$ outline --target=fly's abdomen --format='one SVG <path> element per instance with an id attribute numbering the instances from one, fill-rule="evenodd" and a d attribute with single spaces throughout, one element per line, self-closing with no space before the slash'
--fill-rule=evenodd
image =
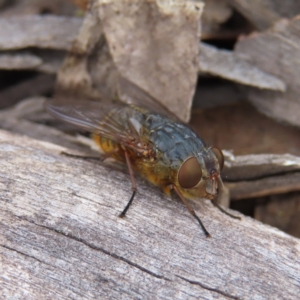
<path id="1" fill-rule="evenodd" d="M 119 147 L 117 143 L 111 140 L 99 135 L 93 134 L 92 137 L 93 139 L 96 143 L 101 149 L 104 153 L 108 153 L 113 151 L 117 148 Z"/>

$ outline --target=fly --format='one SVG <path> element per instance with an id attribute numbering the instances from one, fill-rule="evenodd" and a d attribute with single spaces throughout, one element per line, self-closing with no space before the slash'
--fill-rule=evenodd
<path id="1" fill-rule="evenodd" d="M 160 108 L 158 104 L 152 100 L 150 96 L 130 82 L 122 78 L 127 90 L 133 90 L 135 95 L 143 105 L 149 103 L 157 112 L 153 112 L 149 109 L 133 104 L 129 105 L 119 101 L 102 101 L 98 102 L 73 99 L 60 96 L 53 100 L 45 102 L 45 107 L 51 115 L 74 126 L 92 133 L 93 139 L 105 153 L 104 159 L 110 157 L 127 164 L 131 180 L 133 192 L 128 203 L 119 216 L 124 217 L 134 198 L 137 190 L 134 171 L 138 173 L 143 177 L 160 188 L 169 195 L 172 190 L 176 193 L 185 205 L 190 213 L 199 223 L 206 237 L 210 237 L 209 233 L 186 199 L 190 199 L 202 197 L 209 199 L 223 212 L 234 218 L 238 218 L 223 210 L 216 201 L 218 187 L 222 182 L 220 176 L 224 163 L 223 153 L 220 149 L 207 147 L 192 129 L 171 116 L 165 108 Z"/>

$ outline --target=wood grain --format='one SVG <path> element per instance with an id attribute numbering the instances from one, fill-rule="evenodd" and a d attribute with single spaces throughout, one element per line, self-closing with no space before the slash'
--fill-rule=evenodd
<path id="1" fill-rule="evenodd" d="M 131 193 L 129 176 L 109 165 L 61 156 L 60 151 L 73 151 L 57 145 L 10 133 L 2 130 L 0 134 L 0 221 L 0 246 L 1 252 L 0 299 L 210 299 L 297 299 L 300 288 L 300 240 L 244 216 L 241 221 L 231 219 L 217 210 L 206 200 L 195 202 L 196 211 L 212 235 L 211 239 L 206 239 L 197 224 L 182 204 L 165 196 L 157 189 L 138 178 L 139 192 L 125 219 L 118 219 L 118 214 L 124 207 Z"/>

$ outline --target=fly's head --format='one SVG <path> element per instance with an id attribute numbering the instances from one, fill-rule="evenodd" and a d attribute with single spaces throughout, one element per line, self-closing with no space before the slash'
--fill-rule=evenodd
<path id="1" fill-rule="evenodd" d="M 181 165 L 178 171 L 177 176 L 177 183 L 184 194 L 187 198 L 202 197 L 212 199 L 216 196 L 217 192 L 218 184 L 222 184 L 220 173 L 223 168 L 224 164 L 224 158 L 223 154 L 221 150 L 217 148 L 208 148 L 194 156 L 187 158 Z"/>

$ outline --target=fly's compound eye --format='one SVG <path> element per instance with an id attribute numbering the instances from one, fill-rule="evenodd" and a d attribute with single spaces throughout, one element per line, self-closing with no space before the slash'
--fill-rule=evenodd
<path id="1" fill-rule="evenodd" d="M 215 148 L 211 148 L 212 152 L 216 155 L 218 162 L 219 162 L 220 170 L 222 170 L 224 166 L 224 157 L 222 152 L 219 148 L 213 147 Z"/>
<path id="2" fill-rule="evenodd" d="M 198 184 L 202 177 L 202 172 L 201 167 L 196 157 L 191 157 L 184 161 L 179 170 L 178 175 L 178 181 L 181 187 L 187 189 L 195 187 Z"/>

